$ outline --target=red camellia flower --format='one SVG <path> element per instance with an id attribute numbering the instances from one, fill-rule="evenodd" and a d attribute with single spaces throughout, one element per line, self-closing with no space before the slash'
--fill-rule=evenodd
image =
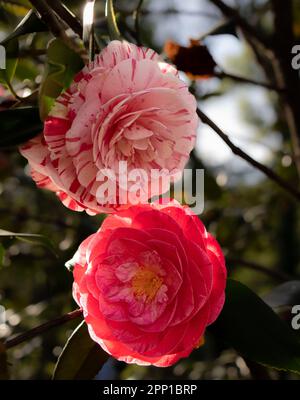
<path id="1" fill-rule="evenodd" d="M 78 304 L 82 307 L 91 337 L 106 351 L 119 360 L 143 365 L 170 366 L 181 358 L 189 355 L 192 350 L 201 344 L 205 328 L 216 320 L 224 304 L 224 292 L 226 281 L 225 261 L 221 250 L 215 239 L 208 233 L 199 218 L 188 209 L 173 201 L 162 204 L 149 204 L 132 207 L 106 218 L 99 231 L 86 239 L 80 246 L 70 263 L 74 266 L 74 277 L 73 294 Z"/>

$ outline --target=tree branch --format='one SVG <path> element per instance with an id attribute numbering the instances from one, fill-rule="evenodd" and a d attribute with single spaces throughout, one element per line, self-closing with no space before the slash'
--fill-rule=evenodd
<path id="1" fill-rule="evenodd" d="M 273 82 L 276 82 L 276 85 L 272 83 L 271 86 L 278 87 L 278 91 L 280 92 L 284 90 L 284 84 L 277 84 L 277 81 L 274 76 L 274 72 L 271 64 L 272 64 L 275 56 L 273 49 L 271 45 L 271 41 L 266 42 L 265 38 L 260 35 L 257 36 L 256 30 L 244 19 L 239 15 L 238 11 L 228 6 L 221 1 L 217 0 L 211 0 L 223 13 L 225 17 L 235 20 L 235 22 L 240 28 L 246 41 L 247 41 L 251 48 L 259 65 L 263 68 L 266 76 Z"/>
<path id="2" fill-rule="evenodd" d="M 222 71 L 220 72 L 215 72 L 214 75 L 215 76 L 221 79 L 226 78 L 228 78 L 237 82 L 255 85 L 257 86 L 264 87 L 264 88 L 278 92 L 284 92 L 285 88 L 284 87 L 280 87 L 266 82 L 257 81 L 253 79 L 235 75 L 227 72 Z"/>
<path id="3" fill-rule="evenodd" d="M 77 309 L 73 311 L 55 319 L 47 322 L 43 324 L 32 329 L 4 342 L 6 349 L 8 349 L 18 345 L 24 342 L 42 334 L 48 331 L 54 327 L 59 326 L 65 323 L 77 318 L 82 317 L 82 309 Z"/>
<path id="4" fill-rule="evenodd" d="M 272 170 L 254 159 L 234 144 L 226 134 L 205 114 L 198 108 L 197 113 L 199 117 L 202 121 L 213 129 L 225 143 L 229 146 L 233 153 L 246 161 L 254 167 L 260 171 L 273 181 L 279 186 L 291 195 L 298 201 L 300 201 L 300 192 L 297 190 Z"/>
<path id="5" fill-rule="evenodd" d="M 274 279 L 279 281 L 281 282 L 285 282 L 292 279 L 290 276 L 280 271 L 274 270 L 266 267 L 255 262 L 245 260 L 236 258 L 226 257 L 226 260 L 228 264 L 238 264 L 245 267 L 265 274 L 268 275 Z"/>
<path id="6" fill-rule="evenodd" d="M 287 88 L 281 94 L 284 105 L 284 109 L 288 126 L 290 131 L 292 140 L 295 164 L 300 178 L 300 110 L 298 98 L 298 94 L 300 90 L 300 84 L 297 72 L 292 69 L 290 58 L 290 52 L 294 43 L 292 8 L 292 1 L 272 0 L 272 3 L 275 17 L 274 19 L 275 31 L 273 41 L 268 40 L 262 35 L 243 18 L 239 15 L 238 11 L 228 6 L 221 0 L 210 0 L 214 5 L 219 8 L 226 17 L 233 18 L 240 27 L 245 36 L 255 53 L 258 60 L 263 67 L 268 76 L 268 69 L 263 58 L 267 56 L 273 67 L 276 83 L 279 88 Z"/>
<path id="7" fill-rule="evenodd" d="M 274 12 L 274 53 L 275 55 L 272 60 L 276 80 L 278 85 L 286 87 L 286 91 L 281 96 L 284 105 L 284 109 L 287 123 L 290 133 L 292 141 L 295 163 L 300 178 L 300 105 L 299 100 L 300 86 L 300 82 L 297 71 L 292 68 L 290 56 L 292 48 L 294 44 L 292 0 L 288 0 L 284 2 L 281 0 L 272 0 L 272 4 Z"/>
<path id="8" fill-rule="evenodd" d="M 261 46 L 265 48 L 266 52 L 267 51 L 271 50 L 269 41 L 252 26 L 243 18 L 241 16 L 238 11 L 224 3 L 222 0 L 209 0 L 227 17 L 233 19 L 240 28 L 245 32 L 252 36 Z"/>

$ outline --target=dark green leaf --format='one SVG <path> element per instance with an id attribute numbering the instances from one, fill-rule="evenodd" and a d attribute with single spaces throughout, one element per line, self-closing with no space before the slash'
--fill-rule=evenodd
<path id="1" fill-rule="evenodd" d="M 19 59 L 18 65 L 16 70 L 15 77 L 20 81 L 27 79 L 34 81 L 35 79 L 39 74 L 39 70 L 38 66 L 34 61 L 33 59 L 29 58 L 21 58 L 23 59 Z M 25 99 L 24 98 L 23 103 L 27 102 L 28 98 L 27 96 L 25 101 Z"/>
<path id="2" fill-rule="evenodd" d="M 6 237 L 15 238 L 19 240 L 23 241 L 36 245 L 41 245 L 49 249 L 55 254 L 56 254 L 52 242 L 46 237 L 42 235 L 37 234 L 25 233 L 17 233 L 8 231 L 1 229 L 0 230 L 0 238 L 2 237 Z"/>
<path id="3" fill-rule="evenodd" d="M 54 371 L 53 378 L 55 380 L 82 380 L 93 379 L 100 370 L 109 357 L 107 353 L 104 352 L 98 344 L 97 344 L 90 338 L 87 327 L 84 320 L 76 329 L 68 340 L 58 360 Z"/>
<path id="4" fill-rule="evenodd" d="M 224 340 L 241 354 L 251 360 L 267 366 L 282 370 L 287 370 L 300 373 L 300 343 L 292 329 L 276 315 L 270 307 L 252 291 L 241 283 L 229 279 L 227 284 L 225 305 L 219 318 L 215 325 L 217 331 Z"/>
<path id="5" fill-rule="evenodd" d="M 113 4 L 113 0 L 106 0 L 106 4 L 105 13 L 107 20 L 108 27 L 109 33 L 111 40 L 121 40 L 121 35 L 117 25 L 115 13 Z"/>
<path id="6" fill-rule="evenodd" d="M 21 107 L 23 108 L 7 109 L 9 110 L 0 111 L 0 124 L 1 128 L 0 137 L 0 148 L 3 147 L 15 146 L 25 142 L 31 138 L 35 137 L 37 134 L 41 133 L 43 129 L 43 125 L 39 117 L 39 111 L 37 107 Z"/>
<path id="7" fill-rule="evenodd" d="M 13 39 L 14 39 L 22 35 L 24 35 L 37 32 L 43 32 L 48 30 L 47 26 L 37 17 L 36 13 L 32 10 L 30 10 L 10 35 L 3 40 L 0 44 L 5 45 Z"/>
<path id="8" fill-rule="evenodd" d="M 46 118 L 54 101 L 60 94 L 63 90 L 69 87 L 74 77 L 74 75 L 82 69 L 84 65 L 80 56 L 68 47 L 59 39 L 55 39 L 49 43 L 47 51 L 47 63 L 43 80 L 40 90 L 40 115 L 43 120 Z"/>

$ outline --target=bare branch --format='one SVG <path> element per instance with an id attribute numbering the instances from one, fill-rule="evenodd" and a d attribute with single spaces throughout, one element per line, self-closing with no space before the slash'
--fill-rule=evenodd
<path id="1" fill-rule="evenodd" d="M 260 171 L 273 181 L 279 186 L 291 195 L 298 201 L 300 201 L 300 192 L 297 190 L 272 170 L 254 159 L 234 144 L 226 134 L 205 114 L 198 108 L 197 113 L 199 117 L 202 121 L 213 129 L 230 148 L 234 154 L 235 154 L 246 161 L 254 167 Z"/>
<path id="2" fill-rule="evenodd" d="M 231 7 L 226 4 L 221 0 L 209 0 L 217 7 L 218 7 L 221 12 L 227 17 L 234 20 L 239 27 L 245 32 L 252 36 L 256 41 L 260 43 L 260 45 L 264 47 L 266 51 L 270 51 L 270 44 L 266 37 L 261 34 L 243 18 L 241 16 L 237 10 Z"/>
<path id="3" fill-rule="evenodd" d="M 17 336 L 11 339 L 8 339 L 4 344 L 7 349 L 11 348 L 42 334 L 48 331 L 54 327 L 56 327 L 77 318 L 82 317 L 82 309 L 78 309 L 73 311 L 55 319 L 47 322 Z"/>
<path id="4" fill-rule="evenodd" d="M 280 281 L 285 282 L 292 279 L 290 276 L 280 271 L 274 270 L 266 267 L 258 263 L 246 260 L 237 258 L 226 257 L 226 260 L 228 264 L 233 264 L 240 265 L 245 267 L 265 274 L 268 275 L 274 279 Z"/>
<path id="5" fill-rule="evenodd" d="M 293 70 L 290 57 L 291 51 L 294 44 L 292 0 L 288 0 L 284 2 L 281 0 L 272 0 L 272 4 L 275 16 L 274 21 L 274 51 L 275 55 L 272 60 L 278 86 L 279 85 L 285 86 L 287 90 L 282 94 L 282 98 L 287 124 L 289 128 L 293 146 L 294 157 L 299 177 L 300 177 L 300 105 L 299 100 L 300 86 L 300 82 L 297 71 Z"/>
<path id="6" fill-rule="evenodd" d="M 243 18 L 240 15 L 237 10 L 228 6 L 221 0 L 210 0 L 214 5 L 219 8 L 226 17 L 234 19 L 241 29 L 246 39 L 252 48 L 256 56 L 258 61 L 262 65 L 268 77 L 268 67 L 265 60 L 266 56 L 271 62 L 275 75 L 276 84 L 282 97 L 287 122 L 291 135 L 293 146 L 295 164 L 300 177 L 300 110 L 298 98 L 298 94 L 300 90 L 300 84 L 297 72 L 292 69 L 290 59 L 290 52 L 294 42 L 292 10 L 292 1 L 272 0 L 272 3 L 275 16 L 274 20 L 275 28 L 275 34 L 272 42 L 262 35 Z M 285 91 L 280 89 L 285 87 Z"/>
<path id="7" fill-rule="evenodd" d="M 215 76 L 221 79 L 226 78 L 228 78 L 237 82 L 259 86 L 271 90 L 278 92 L 284 92 L 285 88 L 284 87 L 280 87 L 266 82 L 257 81 L 253 79 L 235 75 L 227 72 L 222 71 L 220 72 L 215 72 L 214 75 Z"/>

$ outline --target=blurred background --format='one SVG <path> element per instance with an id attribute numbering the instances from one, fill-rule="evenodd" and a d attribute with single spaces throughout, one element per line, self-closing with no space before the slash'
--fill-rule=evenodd
<path id="1" fill-rule="evenodd" d="M 209 231 L 216 236 L 226 255 L 229 275 L 247 285 L 262 296 L 287 279 L 299 279 L 299 210 L 295 201 L 260 172 L 232 153 L 226 145 L 208 126 L 200 123 L 197 144 L 190 161 L 192 168 L 205 168 L 205 207 L 201 217 Z M 26 162 L 14 148 L 0 149 L 0 228 L 11 231 L 43 234 L 53 242 L 58 254 L 58 259 L 45 247 L 6 238 L 0 240 L 0 304 L 6 308 L 6 321 L 0 325 L 0 340 L 12 336 L 77 308 L 71 296 L 72 276 L 63 264 L 71 258 L 81 241 L 96 230 L 103 219 L 103 216 L 92 217 L 66 209 L 53 193 L 37 189 L 28 174 Z M 181 78 L 191 84 L 202 110 L 241 148 L 258 161 L 270 167 L 296 187 L 298 177 L 293 163 L 289 133 L 277 91 L 227 78 L 214 76 L 193 80 L 182 72 Z M 166 41 L 171 40 L 188 47 L 190 39 L 202 39 L 220 69 L 226 73 L 266 82 L 269 78 L 257 62 L 254 52 L 234 25 L 228 24 L 211 35 L 206 34 L 224 21 L 222 14 L 210 1 L 200 0 L 144 0 L 140 15 L 140 36 L 143 44 L 162 52 Z M 297 379 L 295 375 L 254 366 L 218 340 L 211 331 L 207 332 L 205 346 L 193 352 L 190 358 L 181 361 L 173 367 L 163 369 L 148 367 L 129 366 L 112 360 L 107 362 L 97 379 L 179 379 L 249 379 L 267 376 L 273 379 Z M 50 379 L 58 356 L 71 332 L 76 326 L 75 320 L 11 349 L 8 354 L 11 377 L 15 379 Z M 13 83 L 14 90 L 21 97 L 31 95 L 40 85 L 44 62 L 42 52 L 25 52 L 19 61 Z M 263 32 L 272 32 L 273 19 L 269 1 L 261 0 L 226 1 L 238 9 L 245 19 Z M 0 1 L 0 40 L 6 37 L 30 9 L 28 1 Z M 129 34 L 134 28 L 133 12 L 139 1 L 115 1 L 120 28 Z M 48 33 L 34 33 L 23 38 L 23 46 L 30 49 L 43 49 L 49 39 Z M 294 33 L 300 35 L 300 2 L 294 1 Z M 84 1 L 64 1 L 81 20 Z M 100 32 L 104 13 L 104 1 L 97 1 L 97 20 Z M 5 107 L 11 94 L 1 85 L 0 92 L 0 108 Z"/>

